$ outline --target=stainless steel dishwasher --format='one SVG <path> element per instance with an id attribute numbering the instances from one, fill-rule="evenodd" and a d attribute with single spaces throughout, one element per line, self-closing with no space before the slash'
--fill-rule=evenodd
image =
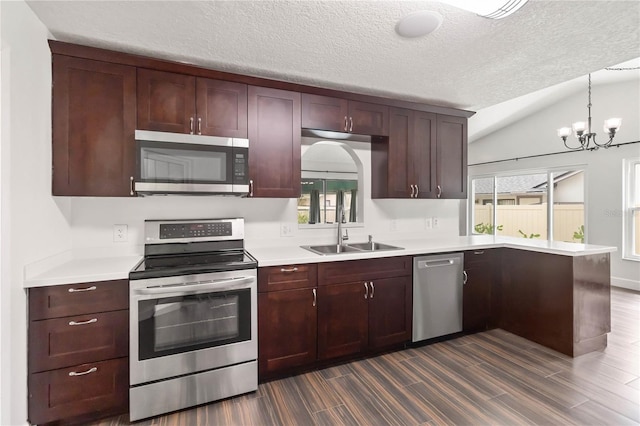
<path id="1" fill-rule="evenodd" d="M 449 254 L 414 257 L 413 268 L 413 322 L 412 341 L 416 342 L 462 331 L 463 272 L 463 253 L 453 253 Z"/>

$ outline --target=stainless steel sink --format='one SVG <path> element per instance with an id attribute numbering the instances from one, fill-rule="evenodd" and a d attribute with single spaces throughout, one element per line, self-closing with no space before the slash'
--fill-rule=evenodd
<path id="1" fill-rule="evenodd" d="M 302 246 L 301 247 L 305 249 L 320 255 L 337 254 L 351 252 L 361 252 L 362 250 L 346 245 L 329 244 L 329 245 Z"/>
<path id="2" fill-rule="evenodd" d="M 356 243 L 339 245 L 335 244 L 308 246 L 300 246 L 304 249 L 320 255 L 324 255 L 346 253 L 368 252 L 388 250 L 401 250 L 402 248 L 386 244 L 374 242 L 370 243 L 366 242 L 364 243 Z"/>
<path id="3" fill-rule="evenodd" d="M 362 243 L 353 243 L 347 244 L 351 247 L 356 248 L 360 250 L 367 251 L 375 251 L 394 250 L 398 250 L 402 249 L 401 247 L 375 242 L 364 242 Z"/>

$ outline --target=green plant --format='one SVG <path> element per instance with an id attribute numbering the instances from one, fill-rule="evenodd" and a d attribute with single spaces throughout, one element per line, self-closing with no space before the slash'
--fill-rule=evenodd
<path id="1" fill-rule="evenodd" d="M 492 235 L 494 232 L 494 225 L 482 223 L 481 223 L 474 225 L 474 231 L 479 234 L 488 234 Z M 497 228 L 498 231 L 502 231 L 503 227 L 503 225 L 498 225 Z"/>
<path id="2" fill-rule="evenodd" d="M 522 231 L 520 230 L 517 231 L 522 235 L 523 238 L 530 238 L 528 239 L 539 238 L 540 236 L 540 234 L 535 234 L 533 233 L 528 235 Z"/>
<path id="3" fill-rule="evenodd" d="M 578 231 L 575 231 L 573 234 L 573 238 L 574 240 L 578 240 L 581 242 L 579 243 L 584 243 L 584 225 L 581 225 L 578 229 Z"/>
<path id="4" fill-rule="evenodd" d="M 302 212 L 298 212 L 298 224 L 304 224 L 308 223 L 309 218 L 308 213 Z"/>

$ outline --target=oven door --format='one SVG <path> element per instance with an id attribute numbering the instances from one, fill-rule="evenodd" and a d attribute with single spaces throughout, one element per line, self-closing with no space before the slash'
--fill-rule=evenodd
<path id="1" fill-rule="evenodd" d="M 255 269 L 195 275 L 137 280 L 130 281 L 130 381 L 131 385 L 214 369 L 257 359 L 257 282 Z"/>
<path id="2" fill-rule="evenodd" d="M 136 130 L 136 173 L 134 191 L 144 194 L 187 193 L 244 194 L 249 192 L 248 171 L 248 140 L 242 139 Z"/>

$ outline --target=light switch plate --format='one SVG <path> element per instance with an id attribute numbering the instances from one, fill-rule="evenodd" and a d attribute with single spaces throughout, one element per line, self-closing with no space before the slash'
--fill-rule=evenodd
<path id="1" fill-rule="evenodd" d="M 293 235 L 293 226 L 289 223 L 281 223 L 280 228 L 280 236 L 283 237 L 292 237 Z"/>

